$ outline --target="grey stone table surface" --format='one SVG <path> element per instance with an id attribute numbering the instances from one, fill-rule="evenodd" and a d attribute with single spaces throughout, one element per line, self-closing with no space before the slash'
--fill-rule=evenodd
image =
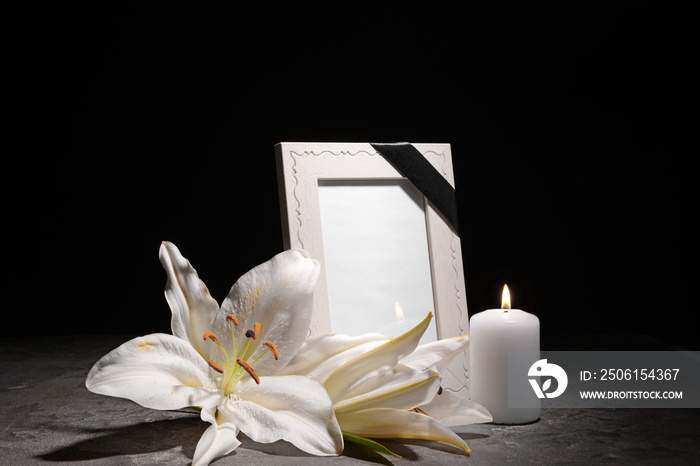
<path id="1" fill-rule="evenodd" d="M 188 465 L 197 442 L 207 426 L 196 413 L 188 411 L 166 412 L 147 409 L 127 400 L 96 395 L 87 391 L 84 382 L 90 367 L 103 355 L 129 338 L 118 336 L 12 338 L 0 338 L 0 465 L 62 464 L 89 465 Z M 316 457 L 305 454 L 287 443 L 258 444 L 240 435 L 243 443 L 234 453 L 215 462 L 216 465 L 252 464 L 287 465 L 292 464 L 347 465 L 380 464 L 411 465 L 594 464 L 700 464 L 700 409 L 543 409 L 541 420 L 530 424 L 517 426 L 485 424 L 463 426 L 454 429 L 470 446 L 473 455 L 467 456 L 451 445 L 425 441 L 386 441 L 387 446 L 401 455 L 401 459 L 380 455 L 374 458 L 353 454 L 336 457 Z"/>

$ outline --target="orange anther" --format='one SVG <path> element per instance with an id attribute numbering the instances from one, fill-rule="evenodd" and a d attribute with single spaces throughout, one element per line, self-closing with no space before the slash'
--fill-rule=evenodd
<path id="1" fill-rule="evenodd" d="M 237 362 L 240 367 L 241 367 L 255 380 L 256 384 L 260 384 L 260 379 L 259 377 L 253 368 L 245 361 L 241 359 L 237 360 Z"/>
<path id="2" fill-rule="evenodd" d="M 207 331 L 203 336 L 204 340 L 211 339 L 216 342 L 218 339 L 216 335 L 211 331 Z"/>
<path id="3" fill-rule="evenodd" d="M 228 314 L 226 317 L 226 321 L 229 322 L 233 322 L 237 327 L 239 324 L 239 322 L 237 318 L 234 314 Z"/>
<path id="4" fill-rule="evenodd" d="M 417 407 L 413 409 L 409 411 L 411 411 L 428 416 L 429 416 L 428 413 L 427 413 L 421 409 Z"/>
<path id="5" fill-rule="evenodd" d="M 268 347 L 272 352 L 275 360 L 279 360 L 279 354 L 278 350 L 276 346 L 273 342 L 269 341 L 265 341 L 264 343 L 263 341 L 263 345 Z"/>
<path id="6" fill-rule="evenodd" d="M 211 368 L 220 373 L 224 373 L 224 370 L 215 362 L 211 359 L 209 359 L 208 363 Z"/>

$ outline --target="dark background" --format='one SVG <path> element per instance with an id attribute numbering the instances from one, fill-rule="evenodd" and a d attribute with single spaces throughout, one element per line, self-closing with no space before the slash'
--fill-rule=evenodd
<path id="1" fill-rule="evenodd" d="M 697 109 L 690 64 L 697 58 L 682 20 L 689 14 L 661 2 L 526 2 L 448 8 L 372 7 L 341 4 L 330 10 L 292 7 L 199 7 L 99 1 L 81 6 L 39 7 L 6 17 L 14 27 L 5 48 L 8 136 L 2 171 L 5 321 L 1 334 L 141 334 L 169 330 L 169 309 L 162 294 L 166 278 L 157 257 L 161 240 L 172 240 L 192 262 L 219 303 L 239 276 L 283 249 L 273 146 L 279 141 L 444 142 L 452 144 L 469 314 L 500 305 L 501 287 L 508 282 L 516 306 L 539 316 L 543 335 L 644 335 L 697 350 L 694 253 L 696 202 L 691 200 L 691 145 L 680 144 L 692 129 L 686 112 Z"/>

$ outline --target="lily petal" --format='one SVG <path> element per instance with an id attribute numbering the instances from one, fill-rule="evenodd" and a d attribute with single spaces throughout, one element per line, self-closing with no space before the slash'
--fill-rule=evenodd
<path id="1" fill-rule="evenodd" d="M 405 366 L 419 370 L 424 370 L 434 366 L 439 371 L 446 367 L 452 359 L 467 348 L 470 340 L 468 335 L 444 339 L 418 346 L 415 351 L 406 357 L 401 359 L 400 363 Z"/>
<path id="2" fill-rule="evenodd" d="M 409 438 L 442 441 L 456 446 L 470 455 L 470 450 L 466 443 L 451 430 L 428 416 L 411 411 L 391 409 L 369 409 L 350 413 L 338 414 L 338 421 L 343 432 L 367 438 Z"/>
<path id="3" fill-rule="evenodd" d="M 333 400 L 342 400 L 349 393 L 369 379 L 376 377 L 396 366 L 399 360 L 407 356 L 416 349 L 420 339 L 427 328 L 432 318 L 431 312 L 421 323 L 406 333 L 354 358 L 334 371 L 325 381 L 324 385 Z"/>
<path id="4" fill-rule="evenodd" d="M 251 380 L 242 381 L 238 393 L 239 399 L 232 399 L 219 406 L 219 413 L 223 421 L 234 425 L 256 442 L 269 443 L 279 440 L 286 440 L 307 453 L 324 456 L 341 454 L 343 447 L 342 434 L 336 420 L 331 401 L 322 385 L 304 377 L 298 376 L 261 377 L 259 386 Z"/>
<path id="5" fill-rule="evenodd" d="M 409 410 L 430 402 L 435 397 L 439 387 L 439 377 L 436 371 L 395 370 L 372 379 L 376 388 L 371 390 L 363 387 L 360 394 L 335 403 L 334 408 L 337 415 L 352 411 L 359 411 L 372 408 L 389 408 L 405 410 Z"/>
<path id="6" fill-rule="evenodd" d="M 211 330 L 213 320 L 219 309 L 217 302 L 211 297 L 207 288 L 200 279 L 188 260 L 183 257 L 179 250 L 173 243 L 163 242 L 160 247 L 159 258 L 167 274 L 165 297 L 172 311 L 171 326 L 173 335 L 188 341 L 206 361 L 209 357 L 209 345 L 205 345 L 202 337 L 206 331 Z"/>
<path id="7" fill-rule="evenodd" d="M 229 423 L 219 423 L 220 420 L 216 419 L 215 409 L 203 409 L 201 414 L 202 420 L 210 422 L 212 425 L 205 431 L 197 445 L 193 458 L 192 466 L 203 465 L 207 465 L 217 459 L 230 453 L 239 446 L 241 442 L 237 439 L 238 429 L 233 425 Z"/>
<path id="8" fill-rule="evenodd" d="M 262 343 L 268 340 L 273 341 L 279 350 L 279 361 L 265 357 L 256 364 L 255 369 L 260 375 L 272 375 L 283 368 L 300 348 L 308 334 L 312 316 L 313 291 L 320 271 L 320 265 L 305 252 L 297 250 L 290 250 L 281 253 L 243 275 L 233 286 L 221 307 L 223 316 L 229 313 L 235 314 L 239 321 L 239 328 L 244 329 L 236 334 L 237 347 L 241 348 L 246 340 L 245 329 L 252 329 L 256 321 L 261 324 L 261 331 L 257 339 L 251 344 L 249 359 L 253 359 L 263 351 Z"/>
<path id="9" fill-rule="evenodd" d="M 167 334 L 153 334 L 130 340 L 101 358 L 93 367 L 87 376 L 86 387 L 93 393 L 129 399 L 146 407 L 154 409 L 177 409 L 193 406 L 213 406 L 220 400 L 221 396 L 208 373 L 207 364 L 197 352 L 184 340 Z"/>
<path id="10" fill-rule="evenodd" d="M 348 336 L 340 334 L 323 334 L 308 338 L 294 357 L 280 373 L 280 375 L 302 375 L 323 383 L 330 374 L 339 367 L 354 358 L 389 341 L 389 337 L 379 334 L 366 334 L 359 336 Z"/>
<path id="11" fill-rule="evenodd" d="M 467 399 L 448 390 L 443 390 L 441 394 L 436 396 L 427 404 L 423 405 L 419 405 L 422 410 L 442 424 L 446 426 L 458 426 L 479 423 L 491 422 L 493 420 L 491 415 L 486 408 L 471 400 Z"/>

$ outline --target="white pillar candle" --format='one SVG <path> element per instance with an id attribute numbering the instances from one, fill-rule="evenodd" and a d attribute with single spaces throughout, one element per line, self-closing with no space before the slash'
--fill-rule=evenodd
<path id="1" fill-rule="evenodd" d="M 472 400 L 487 408 L 492 415 L 494 423 L 507 424 L 520 424 L 535 421 L 540 417 L 540 407 L 514 408 L 508 406 L 508 390 L 511 383 L 511 389 L 533 391 L 526 377 L 521 380 L 508 380 L 508 351 L 519 351 L 539 352 L 540 348 L 539 320 L 536 316 L 518 309 L 510 309 L 510 298 L 507 286 L 504 286 L 502 309 L 490 309 L 473 315 L 470 320 L 470 392 Z"/>

